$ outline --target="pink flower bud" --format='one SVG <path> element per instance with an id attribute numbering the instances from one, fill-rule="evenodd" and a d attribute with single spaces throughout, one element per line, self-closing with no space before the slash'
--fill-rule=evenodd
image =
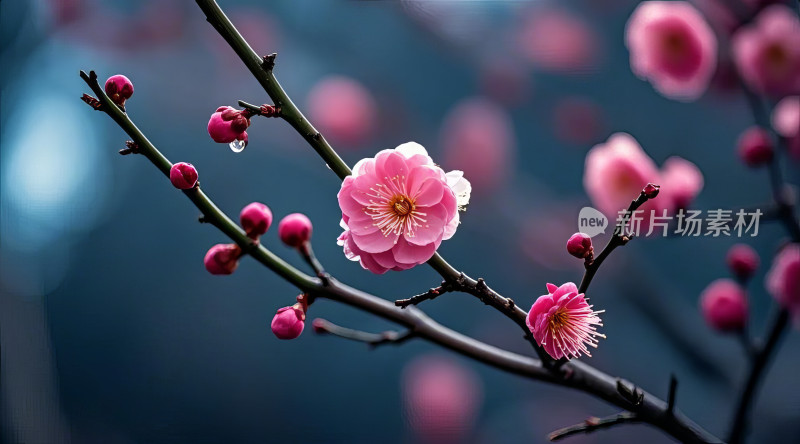
<path id="1" fill-rule="evenodd" d="M 293 213 L 284 217 L 279 224 L 278 230 L 280 239 L 288 246 L 298 248 L 311 238 L 313 226 L 308 217 L 300 213 Z"/>
<path id="2" fill-rule="evenodd" d="M 649 183 L 644 187 L 643 192 L 648 199 L 652 199 L 658 196 L 660 190 L 660 186 L 652 183 Z"/>
<path id="3" fill-rule="evenodd" d="M 593 253 L 593 249 L 591 237 L 584 233 L 579 233 L 572 234 L 567 243 L 567 250 L 569 253 L 577 258 L 582 259 L 587 257 Z"/>
<path id="4" fill-rule="evenodd" d="M 122 107 L 124 107 L 125 101 L 132 96 L 134 90 L 132 82 L 125 76 L 117 74 L 108 78 L 105 84 L 105 92 L 113 102 Z"/>
<path id="5" fill-rule="evenodd" d="M 727 332 L 741 330 L 746 325 L 748 317 L 748 304 L 745 291 L 731 279 L 718 279 L 710 284 L 701 294 L 700 305 L 702 313 L 707 323 L 713 328 L 722 332 Z"/>
<path id="6" fill-rule="evenodd" d="M 242 209 L 240 216 L 240 222 L 242 227 L 250 238 L 257 238 L 266 233 L 271 225 L 273 218 L 272 212 L 266 205 L 257 202 L 253 202 Z"/>
<path id="7" fill-rule="evenodd" d="M 773 157 L 774 153 L 772 142 L 767 131 L 760 127 L 754 126 L 746 130 L 740 137 L 738 143 L 738 153 L 741 160 L 750 167 L 758 167 L 771 161 Z"/>
<path id="8" fill-rule="evenodd" d="M 193 188 L 197 184 L 198 172 L 192 164 L 183 162 L 180 162 L 173 165 L 170 170 L 170 181 L 176 188 L 185 190 Z"/>
<path id="9" fill-rule="evenodd" d="M 294 339 L 300 336 L 304 328 L 304 323 L 306 315 L 301 304 L 297 303 L 292 306 L 283 307 L 278 310 L 271 323 L 271 328 L 276 337 L 280 339 Z"/>
<path id="10" fill-rule="evenodd" d="M 233 273 L 238 266 L 238 260 L 241 255 L 241 249 L 235 244 L 217 244 L 209 249 L 204 258 L 204 264 L 207 271 L 214 275 L 228 275 Z"/>
<path id="11" fill-rule="evenodd" d="M 230 143 L 239 140 L 247 141 L 247 133 L 244 131 L 250 126 L 250 121 L 243 111 L 237 110 L 231 107 L 225 106 L 218 108 L 211 116 L 207 128 L 209 134 L 214 141 L 218 143 Z"/>
<path id="12" fill-rule="evenodd" d="M 727 254 L 726 261 L 728 266 L 735 275 L 742 279 L 748 279 L 754 274 L 759 265 L 760 261 L 758 254 L 749 245 L 743 244 L 736 244 L 730 248 Z"/>

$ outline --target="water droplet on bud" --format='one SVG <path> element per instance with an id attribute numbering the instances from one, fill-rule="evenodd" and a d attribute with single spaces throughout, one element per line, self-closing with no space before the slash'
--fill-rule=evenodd
<path id="1" fill-rule="evenodd" d="M 246 145 L 245 141 L 241 140 L 235 140 L 229 144 L 230 149 L 235 153 L 239 153 L 243 151 L 244 150 Z"/>

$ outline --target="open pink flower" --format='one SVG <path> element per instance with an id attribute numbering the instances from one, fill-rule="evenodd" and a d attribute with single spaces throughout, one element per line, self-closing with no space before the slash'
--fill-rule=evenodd
<path id="1" fill-rule="evenodd" d="M 661 169 L 661 179 L 659 183 L 663 192 L 661 197 L 670 208 L 670 210 L 676 210 L 682 208 L 687 208 L 702 189 L 704 185 L 704 179 L 702 173 L 694 163 L 680 157 L 672 156 L 665 161 Z"/>
<path id="2" fill-rule="evenodd" d="M 768 290 L 771 294 L 781 306 L 793 312 L 796 316 L 800 317 L 800 245 L 796 244 L 790 244 L 783 248 L 775 257 L 771 268 L 766 277 L 766 285 Z"/>
<path id="3" fill-rule="evenodd" d="M 764 9 L 757 17 L 753 25 L 741 28 L 733 37 L 732 44 L 734 60 L 741 75 L 747 84 L 758 91 L 778 97 L 800 92 L 800 21 L 792 10 L 784 5 L 773 5 Z"/>
<path id="4" fill-rule="evenodd" d="M 586 157 L 584 177 L 584 186 L 595 207 L 611 219 L 615 219 L 619 212 L 626 209 L 630 203 L 642 190 L 645 185 L 652 183 L 661 185 L 659 197 L 650 200 L 640 207 L 642 219 L 648 222 L 653 210 L 657 216 L 663 216 L 663 210 L 671 212 L 689 205 L 703 187 L 703 175 L 693 163 L 679 157 L 672 157 L 666 160 L 660 172 L 655 163 L 644 151 L 636 140 L 628 133 L 615 133 L 604 143 L 597 145 L 590 150 Z"/>
<path id="5" fill-rule="evenodd" d="M 338 240 L 349 260 L 358 260 L 365 269 L 381 274 L 389 270 L 404 270 L 423 263 L 432 257 L 441 242 L 453 236 L 459 223 L 458 209 L 467 206 L 471 188 L 460 172 L 446 173 L 435 164 L 421 145 L 410 142 L 393 149 L 383 150 L 373 158 L 361 159 L 353 169 L 353 174 L 345 179 L 338 194 L 339 204 L 343 214 L 342 225 L 345 230 Z"/>
<path id="6" fill-rule="evenodd" d="M 717 62 L 717 40 L 712 30 L 699 11 L 686 1 L 645 1 L 638 6 L 627 23 L 625 41 L 630 53 L 631 68 L 638 77 L 649 80 L 658 91 L 665 96 L 676 100 L 689 101 L 698 98 L 706 89 L 714 73 Z"/>
<path id="7" fill-rule="evenodd" d="M 548 294 L 539 297 L 533 305 L 526 319 L 526 323 L 538 344 L 542 346 L 547 353 L 555 359 L 566 357 L 567 359 L 579 357 L 583 354 L 591 356 L 587 346 L 597 347 L 598 342 L 597 337 L 605 338 L 605 335 L 598 333 L 595 326 L 602 326 L 601 320 L 597 315 L 604 311 L 594 311 L 582 293 L 578 293 L 578 289 L 574 283 L 569 282 L 558 287 L 553 284 L 547 283 Z"/>

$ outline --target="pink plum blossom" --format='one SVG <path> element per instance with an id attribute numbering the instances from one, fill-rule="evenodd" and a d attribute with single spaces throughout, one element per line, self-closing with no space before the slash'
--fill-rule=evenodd
<path id="1" fill-rule="evenodd" d="M 661 171 L 633 137 L 626 133 L 615 133 L 604 143 L 597 145 L 590 150 L 586 157 L 584 177 L 584 186 L 595 207 L 609 218 L 616 219 L 617 214 L 628 207 L 632 199 L 636 198 L 649 182 L 661 185 L 658 198 L 650 200 L 640 207 L 642 219 L 647 221 L 654 209 L 656 216 L 662 216 L 664 210 L 670 212 L 687 206 L 703 188 L 703 176 L 699 169 L 692 163 L 679 157 L 671 157 L 665 162 Z"/>
<path id="2" fill-rule="evenodd" d="M 273 218 L 272 212 L 264 203 L 254 202 L 243 208 L 240 214 L 240 223 L 247 235 L 253 238 L 257 238 L 266 233 L 271 225 Z"/>
<path id="3" fill-rule="evenodd" d="M 598 338 L 605 338 L 605 335 L 598 333 L 595 326 L 603 326 L 601 319 L 597 316 L 604 311 L 593 311 L 583 293 L 578 293 L 578 289 L 574 283 L 568 282 L 559 287 L 553 284 L 547 283 L 548 294 L 539 297 L 532 306 L 526 318 L 526 324 L 537 342 L 553 359 L 560 359 L 564 356 L 568 359 L 579 357 L 583 354 L 591 356 L 587 346 L 597 347 Z"/>
<path id="4" fill-rule="evenodd" d="M 749 279 L 756 271 L 760 263 L 760 258 L 753 248 L 746 244 L 736 244 L 729 249 L 726 258 L 727 265 L 736 276 L 742 279 Z"/>
<path id="5" fill-rule="evenodd" d="M 298 248 L 310 240 L 313 230 L 313 226 L 309 218 L 305 215 L 301 213 L 293 213 L 284 217 L 279 224 L 278 230 L 280 239 L 288 246 Z"/>
<path id="6" fill-rule="evenodd" d="M 109 77 L 107 80 L 104 87 L 106 93 L 113 102 L 122 107 L 124 107 L 126 100 L 130 98 L 134 91 L 133 83 L 125 76 L 120 74 Z"/>
<path id="7" fill-rule="evenodd" d="M 198 173 L 196 169 L 192 164 L 184 162 L 180 162 L 172 165 L 169 176 L 171 182 L 176 188 L 185 190 L 193 188 L 197 183 L 198 177 Z"/>
<path id="8" fill-rule="evenodd" d="M 735 282 L 729 279 L 718 279 L 710 284 L 702 293 L 700 299 L 700 307 L 703 315 L 708 325 L 717 330 L 723 332 L 738 331 L 745 327 L 748 317 L 748 307 L 747 296 L 744 289 Z"/>
<path id="9" fill-rule="evenodd" d="M 697 166 L 693 163 L 680 157 L 674 156 L 667 159 L 662 166 L 660 183 L 661 188 L 664 192 L 661 196 L 670 206 L 670 210 L 676 210 L 682 208 L 687 208 L 702 189 L 704 185 L 704 179 L 702 173 Z"/>
<path id="10" fill-rule="evenodd" d="M 638 6 L 631 16 L 626 27 L 625 41 L 630 53 L 631 68 L 637 76 L 652 83 L 655 89 L 665 96 L 676 100 L 687 101 L 694 100 L 705 92 L 714 73 L 717 62 L 717 40 L 712 30 L 699 11 L 686 1 L 645 1 Z"/>
<path id="11" fill-rule="evenodd" d="M 410 141 L 395 148 L 381 151 L 373 158 L 361 159 L 353 169 L 353 174 L 345 179 L 338 194 L 339 205 L 342 211 L 342 226 L 345 230 L 338 239 L 348 259 L 359 260 L 363 268 L 381 274 L 389 270 L 405 270 L 425 262 L 432 257 L 442 241 L 451 238 L 459 225 L 458 211 L 468 204 L 471 187 L 460 171 L 445 172 L 435 164 L 421 145 Z"/>
<path id="12" fill-rule="evenodd" d="M 302 303 L 297 303 L 292 306 L 283 307 L 278 310 L 271 323 L 271 329 L 277 338 L 285 340 L 294 339 L 300 336 L 304 328 L 304 323 L 306 316 Z"/>
<path id="13" fill-rule="evenodd" d="M 242 253 L 241 249 L 235 244 L 216 244 L 208 250 L 204 258 L 204 265 L 207 271 L 214 275 L 229 275 L 233 273 L 238 266 L 238 260 Z"/>
<path id="14" fill-rule="evenodd" d="M 250 126 L 250 114 L 242 110 L 237 110 L 228 106 L 219 107 L 211 116 L 207 128 L 209 134 L 214 141 L 218 143 L 230 143 L 237 140 L 247 142 L 247 134 L 245 130 Z"/>
<path id="15" fill-rule="evenodd" d="M 421 443 L 460 443 L 470 436 L 482 399 L 482 385 L 477 375 L 467 367 L 448 357 L 437 355 L 425 355 L 410 362 L 403 371 L 402 384 L 405 415 L 409 426 Z"/>
<path id="16" fill-rule="evenodd" d="M 319 129 L 336 144 L 348 149 L 362 144 L 373 134 L 376 124 L 377 106 L 371 94 L 362 84 L 351 78 L 342 76 L 330 76 L 319 81 L 310 91 L 307 100 L 310 118 Z"/>
<path id="17" fill-rule="evenodd" d="M 487 99 L 475 97 L 463 100 L 455 105 L 447 114 L 442 125 L 439 137 L 444 156 L 444 163 L 447 167 L 463 171 L 475 188 L 483 193 L 490 193 L 504 184 L 513 170 L 513 164 L 516 142 L 511 118 L 506 111 Z"/>
<path id="18" fill-rule="evenodd" d="M 766 286 L 769 292 L 781 306 L 793 312 L 795 316 L 800 316 L 800 245 L 796 244 L 789 244 L 779 251 L 775 257 L 771 268 L 766 277 Z"/>
<path id="19" fill-rule="evenodd" d="M 745 26 L 735 33 L 732 39 L 732 45 L 734 60 L 744 81 L 756 91 L 779 97 L 800 92 L 800 21 L 795 12 L 785 5 L 771 5 L 763 10 L 751 25 Z"/>

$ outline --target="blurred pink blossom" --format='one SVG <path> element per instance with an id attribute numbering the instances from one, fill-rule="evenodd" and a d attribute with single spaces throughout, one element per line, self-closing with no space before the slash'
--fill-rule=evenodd
<path id="1" fill-rule="evenodd" d="M 758 167 L 770 162 L 774 156 L 773 144 L 770 135 L 765 129 L 758 126 L 751 126 L 742 133 L 737 142 L 737 151 L 741 161 L 750 167 Z"/>
<path id="2" fill-rule="evenodd" d="M 753 248 L 746 244 L 736 244 L 730 248 L 726 256 L 726 263 L 735 276 L 741 279 L 749 279 L 756 271 L 760 263 L 760 259 L 757 253 Z"/>
<path id="3" fill-rule="evenodd" d="M 444 164 L 449 168 L 463 170 L 477 192 L 488 194 L 500 187 L 512 175 L 514 154 L 516 143 L 511 119 L 507 112 L 492 102 L 482 98 L 470 98 L 457 103 L 448 113 L 442 125 L 439 138 L 444 154 Z"/>
<path id="4" fill-rule="evenodd" d="M 756 18 L 753 24 L 744 27 L 735 33 L 732 39 L 732 45 L 734 60 L 744 81 L 756 91 L 779 97 L 800 92 L 800 21 L 794 11 L 784 5 L 773 5 L 764 9 Z"/>
<path id="5" fill-rule="evenodd" d="M 587 302 L 583 293 L 579 293 L 576 284 L 569 282 L 559 286 L 547 283 L 548 294 L 539 297 L 532 306 L 526 318 L 526 324 L 536 340 L 552 358 L 557 359 L 564 357 L 569 359 L 591 354 L 587 346 L 597 347 L 598 337 L 604 339 L 605 335 L 598 333 L 595 326 L 603 326 L 602 322 L 598 316 L 603 311 L 594 311 Z"/>
<path id="6" fill-rule="evenodd" d="M 363 159 L 354 166 L 352 175 L 345 178 L 338 194 L 339 205 L 342 211 L 342 225 L 345 231 L 338 239 L 348 259 L 360 261 L 362 267 L 375 273 L 382 274 L 389 270 L 405 270 L 425 262 L 432 257 L 441 242 L 453 236 L 459 224 L 459 208 L 465 207 L 469 201 L 470 185 L 459 171 L 446 173 L 435 164 L 421 145 L 410 142 L 393 149 L 380 151 L 374 158 Z"/>
<path id="7" fill-rule="evenodd" d="M 422 443 L 458 443 L 470 436 L 483 398 L 482 382 L 472 370 L 447 357 L 436 355 L 426 355 L 417 358 L 410 362 L 403 371 L 402 384 L 404 410 L 408 425 Z"/>
<path id="8" fill-rule="evenodd" d="M 310 119 L 337 147 L 345 150 L 354 148 L 366 142 L 375 130 L 377 110 L 377 106 L 372 95 L 362 84 L 351 78 L 342 76 L 330 76 L 319 81 L 310 91 L 307 100 Z"/>
<path id="9" fill-rule="evenodd" d="M 662 171 L 659 171 L 655 163 L 643 150 L 637 141 L 628 133 L 615 133 L 607 141 L 597 145 L 590 150 L 586 157 L 584 177 L 584 187 L 596 208 L 614 220 L 619 211 L 626 209 L 631 201 L 639 195 L 645 185 L 651 183 L 662 185 L 658 196 L 641 206 L 643 220 L 649 221 L 651 210 L 655 210 L 656 216 L 663 216 L 663 210 L 670 212 L 689 205 L 703 187 L 703 176 L 699 169 L 692 163 L 679 157 L 670 157 L 664 164 Z"/>
<path id="10" fill-rule="evenodd" d="M 668 98 L 684 101 L 694 100 L 705 92 L 714 73 L 717 62 L 717 40 L 712 30 L 699 11 L 687 2 L 645 1 L 638 6 L 627 23 L 625 40 L 630 53 L 631 68 L 637 76 L 652 83 L 655 89 Z"/>
<path id="11" fill-rule="evenodd" d="M 661 191 L 659 198 L 669 201 L 671 211 L 683 208 L 687 208 L 702 189 L 704 185 L 704 179 L 702 173 L 697 166 L 693 163 L 680 157 L 674 156 L 667 159 L 662 166 L 661 178 L 660 182 L 662 193 Z"/>
<path id="12" fill-rule="evenodd" d="M 586 21 L 563 9 L 533 8 L 524 20 L 517 35 L 517 45 L 521 54 L 525 57 L 537 68 L 545 71 L 563 73 L 579 73 L 595 70 L 599 64 L 602 51 L 599 43 L 601 39 Z"/>
<path id="13" fill-rule="evenodd" d="M 742 330 L 745 326 L 748 318 L 748 307 L 747 296 L 744 289 L 735 282 L 729 279 L 718 279 L 710 284 L 702 293 L 700 299 L 700 307 L 707 324 L 718 331 L 726 332 Z"/>
<path id="14" fill-rule="evenodd" d="M 772 125 L 777 133 L 784 137 L 789 138 L 797 136 L 800 132 L 800 96 L 789 96 L 781 100 L 775 107 L 772 116 Z"/>
<path id="15" fill-rule="evenodd" d="M 769 292 L 781 306 L 793 312 L 796 317 L 800 317 L 800 245 L 796 244 L 789 244 L 780 250 L 773 260 L 772 266 L 766 277 L 766 286 Z"/>

